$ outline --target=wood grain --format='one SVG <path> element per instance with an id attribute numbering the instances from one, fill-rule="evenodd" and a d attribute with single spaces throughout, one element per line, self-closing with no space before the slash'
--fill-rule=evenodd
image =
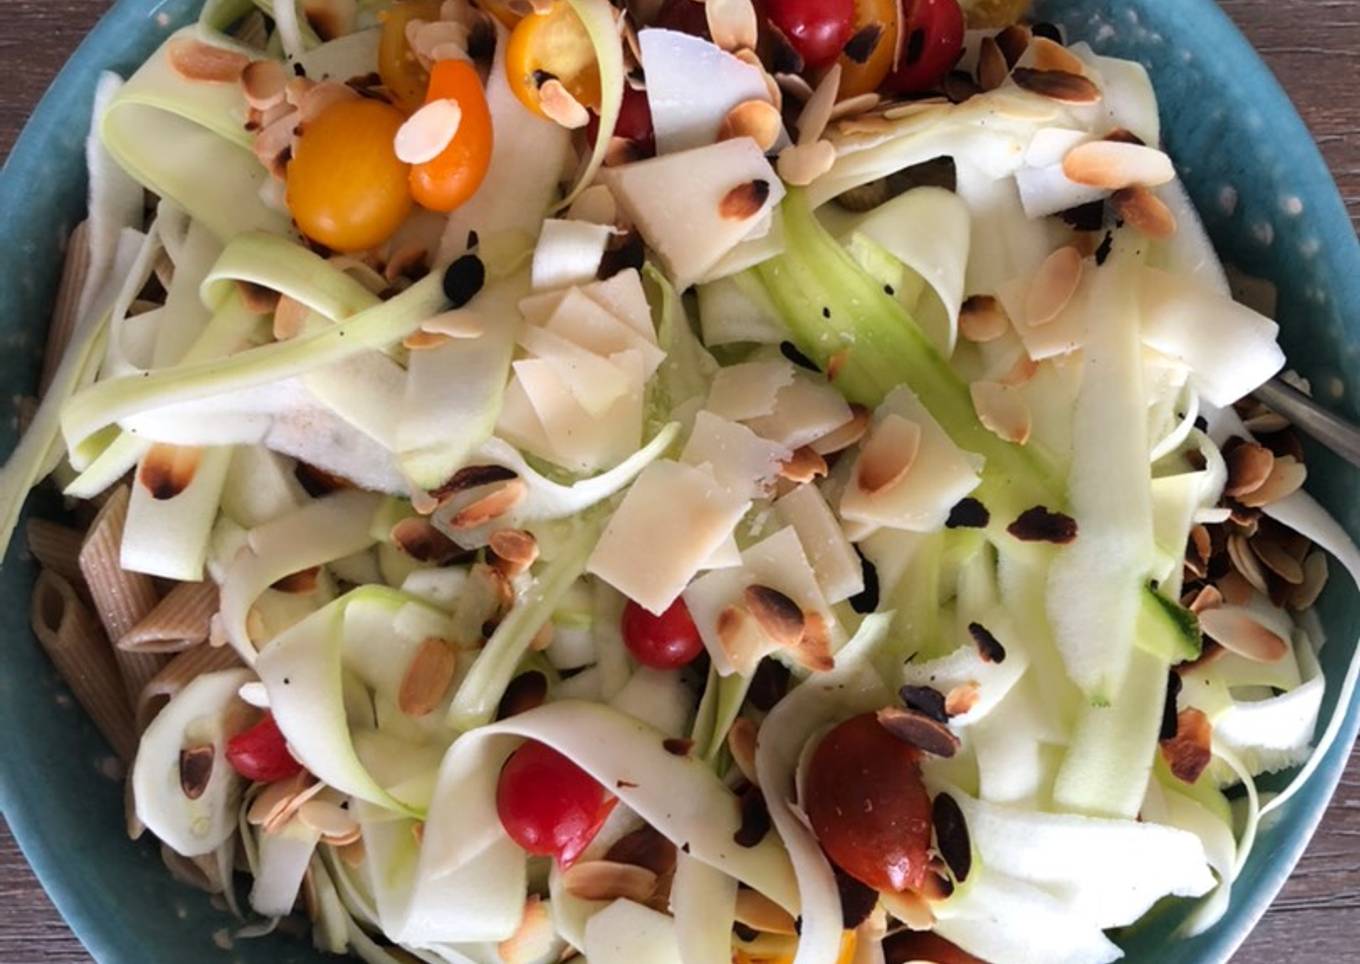
<path id="1" fill-rule="evenodd" d="M 1360 226 L 1360 4 L 1355 0 L 1221 0 L 1221 4 L 1256 46 L 1295 101 L 1322 148 L 1356 224 Z M 1319 831 L 1280 897 L 1235 959 L 1243 964 L 1307 964 L 1360 959 L 1354 935 L 1360 927 L 1360 758 L 1354 758 Z M 6 154 L 30 110 L 67 56 L 107 5 L 89 0 L 0 0 L 0 63 L 4 63 L 8 81 L 0 97 L 0 155 Z M 88 962 L 90 958 L 51 906 L 7 831 L 0 827 L 0 961 Z"/>

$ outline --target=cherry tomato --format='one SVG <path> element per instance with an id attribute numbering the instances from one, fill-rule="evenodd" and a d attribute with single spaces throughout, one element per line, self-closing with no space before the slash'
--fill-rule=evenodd
<path id="1" fill-rule="evenodd" d="M 497 787 L 497 811 L 505 831 L 520 847 L 533 854 L 554 856 L 562 867 L 569 866 L 593 839 L 618 801 L 596 781 L 566 757 L 542 743 L 529 740 L 510 756 L 500 774 Z"/>
<path id="2" fill-rule="evenodd" d="M 855 13 L 855 0 L 767 0 L 765 11 L 768 18 L 785 36 L 803 59 L 807 68 L 812 69 L 828 65 L 839 56 L 844 45 L 852 36 Z"/>
<path id="3" fill-rule="evenodd" d="M 415 19 L 434 21 L 440 19 L 440 0 L 402 0 L 378 15 L 382 25 L 379 44 L 379 74 L 385 87 L 398 107 L 409 114 L 423 104 L 429 74 L 410 48 L 406 36 L 406 24 Z"/>
<path id="4" fill-rule="evenodd" d="M 266 712 L 256 724 L 232 737 L 227 743 L 225 752 L 228 760 L 235 770 L 248 780 L 263 783 L 274 782 L 297 774 L 303 768 L 287 749 L 286 742 L 272 715 Z"/>
<path id="5" fill-rule="evenodd" d="M 290 211 L 300 230 L 308 237 L 340 252 L 363 251 L 388 239 L 404 221 L 412 206 L 408 177 L 409 167 L 395 156 L 393 138 L 405 119 L 401 112 L 387 103 L 371 99 L 357 98 L 332 104 L 304 128 L 296 153 L 287 166 L 286 199 Z"/>
<path id="6" fill-rule="evenodd" d="M 711 39 L 704 3 L 699 0 L 666 0 L 658 14 L 653 26 L 692 35 L 706 39 Z"/>
<path id="7" fill-rule="evenodd" d="M 866 58 L 861 63 L 843 52 L 838 59 L 843 69 L 838 96 L 842 99 L 876 91 L 891 71 L 896 46 L 898 22 L 898 0 L 855 0 L 855 11 L 852 38 L 868 27 L 876 25 L 881 28 L 877 41 Z"/>
<path id="8" fill-rule="evenodd" d="M 638 662 L 657 669 L 678 669 L 692 662 L 703 649 L 702 639 L 683 600 L 678 599 L 660 615 L 655 615 L 631 600 L 626 604 L 622 618 L 622 632 L 626 646 Z"/>
<path id="9" fill-rule="evenodd" d="M 813 828 L 825 852 L 843 871 L 876 890 L 900 891 L 921 886 L 928 866 L 931 837 L 931 802 L 922 781 L 917 750 L 888 733 L 871 712 L 847 719 L 829 732 L 814 751 L 807 773 L 805 805 Z"/>
<path id="10" fill-rule="evenodd" d="M 649 157 L 655 155 L 655 139 L 649 102 L 645 91 L 636 90 L 625 84 L 624 93 L 613 135 L 632 141 L 639 148 L 638 157 Z M 598 116 L 592 112 L 587 128 L 588 143 L 593 148 L 598 135 L 599 123 Z"/>
<path id="11" fill-rule="evenodd" d="M 432 211 L 449 212 L 469 199 L 481 184 L 490 166 L 494 138 L 492 120 L 479 75 L 471 63 L 460 59 L 436 62 L 431 73 L 427 101 L 445 98 L 455 101 L 461 109 L 461 119 L 455 136 L 439 155 L 432 160 L 413 166 L 410 172 L 410 190 L 417 203 Z"/>
<path id="12" fill-rule="evenodd" d="M 601 100 L 600 76 L 593 45 L 582 21 L 565 0 L 556 0 L 545 14 L 532 13 L 525 16 L 512 31 L 506 47 L 505 66 L 510 87 L 520 101 L 531 110 L 543 115 L 538 92 L 540 85 L 550 78 L 557 79 L 576 100 L 586 107 L 598 110 Z"/>
<path id="13" fill-rule="evenodd" d="M 913 93 L 933 88 L 955 66 L 963 49 L 965 27 L 963 13 L 957 0 L 904 0 L 904 28 L 906 40 L 898 67 L 887 78 L 885 88 L 892 93 Z"/>

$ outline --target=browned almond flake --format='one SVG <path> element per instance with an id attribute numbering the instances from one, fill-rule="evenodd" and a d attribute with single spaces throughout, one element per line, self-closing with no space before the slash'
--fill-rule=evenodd
<path id="1" fill-rule="evenodd" d="M 1080 144 L 1067 153 L 1062 164 L 1064 174 L 1071 180 L 1080 184 L 1114 191 L 1138 185 L 1154 187 L 1174 179 L 1175 173 L 1169 157 L 1157 149 L 1141 145 L 1117 141 L 1102 140 Z"/>
<path id="2" fill-rule="evenodd" d="M 979 87 L 984 91 L 995 90 L 1005 82 L 1010 72 L 1010 67 L 998 43 L 992 37 L 984 37 L 981 42 L 976 74 Z"/>
<path id="3" fill-rule="evenodd" d="M 157 443 L 152 446 L 143 457 L 138 473 L 138 480 L 156 500 L 169 500 L 180 494 L 193 482 L 201 457 L 201 448 Z"/>
<path id="4" fill-rule="evenodd" d="M 1044 325 L 1056 319 L 1066 307 L 1079 287 L 1084 269 L 1084 259 L 1075 247 L 1069 245 L 1058 249 L 1048 256 L 1038 270 L 1025 300 L 1025 323 L 1031 328 Z"/>
<path id="5" fill-rule="evenodd" d="M 512 575 L 527 570 L 539 557 L 539 548 L 535 537 L 527 531 L 514 528 L 498 530 L 490 535 L 489 546 L 496 556 L 510 565 L 514 571 Z"/>
<path id="6" fill-rule="evenodd" d="M 522 480 L 515 478 L 505 482 L 490 492 L 462 508 L 450 521 L 449 525 L 455 529 L 464 529 L 473 528 L 502 516 L 514 508 L 527 495 L 527 487 Z"/>
<path id="7" fill-rule="evenodd" d="M 441 332 L 433 332 L 421 329 L 405 335 L 401 342 L 405 348 L 415 351 L 428 350 L 441 347 L 453 340 L 450 336 Z"/>
<path id="8" fill-rule="evenodd" d="M 1005 660 L 1006 654 L 1005 648 L 995 636 L 985 626 L 978 622 L 971 622 L 968 627 L 969 632 L 978 650 L 980 658 L 985 662 L 1000 664 Z"/>
<path id="9" fill-rule="evenodd" d="M 741 221 L 754 217 L 761 212 L 769 198 L 771 190 L 770 182 L 763 179 L 755 179 L 736 186 L 729 190 L 719 202 L 719 214 L 723 219 Z"/>
<path id="10" fill-rule="evenodd" d="M 961 306 L 959 318 L 959 330 L 965 339 L 977 343 L 988 343 L 1002 337 L 1010 329 L 1010 320 L 998 299 L 990 295 L 975 295 L 966 299 Z"/>
<path id="11" fill-rule="evenodd" d="M 315 591 L 319 582 L 320 566 L 312 566 L 285 576 L 275 581 L 270 588 L 280 592 L 299 595 L 305 595 Z"/>
<path id="12" fill-rule="evenodd" d="M 342 848 L 362 841 L 362 829 L 356 822 L 352 829 L 343 834 L 337 834 L 323 835 L 320 840 L 321 843 L 338 848 Z"/>
<path id="13" fill-rule="evenodd" d="M 1191 528 L 1188 540 L 1188 547 L 1193 547 L 1194 552 L 1200 561 L 1205 562 L 1213 555 L 1212 537 L 1207 527 L 1202 524 L 1196 524 Z"/>
<path id="14" fill-rule="evenodd" d="M 1268 584 L 1265 574 L 1245 535 L 1235 534 L 1229 537 L 1227 544 L 1227 553 L 1234 570 L 1241 574 L 1252 587 L 1262 593 L 1268 592 Z"/>
<path id="15" fill-rule="evenodd" d="M 1227 649 L 1253 661 L 1269 663 L 1279 661 L 1289 652 L 1287 641 L 1257 621 L 1248 610 L 1238 606 L 1224 606 L 1207 610 L 1198 615 L 1203 633 Z"/>
<path id="16" fill-rule="evenodd" d="M 739 103 L 728 112 L 719 130 L 719 140 L 725 140 L 742 137 L 751 137 L 762 151 L 769 151 L 777 141 L 782 127 L 782 119 L 777 108 L 767 100 L 752 99 Z"/>
<path id="17" fill-rule="evenodd" d="M 1262 535 L 1250 540 L 1249 545 L 1262 564 L 1281 579 L 1292 586 L 1303 582 L 1304 575 L 1301 563 L 1287 552 L 1280 544 Z"/>
<path id="18" fill-rule="evenodd" d="M 246 55 L 233 50 L 211 45 L 183 36 L 176 36 L 169 41 L 167 47 L 167 60 L 174 71 L 187 80 L 216 83 L 235 83 L 251 60 Z"/>
<path id="19" fill-rule="evenodd" d="M 344 809 L 329 800 L 311 799 L 302 804 L 297 811 L 297 817 L 301 823 L 327 837 L 346 838 L 359 829 L 357 821 Z"/>
<path id="20" fill-rule="evenodd" d="M 1252 599 L 1255 589 L 1237 570 L 1233 569 L 1223 576 L 1217 579 L 1215 584 L 1223 597 L 1223 601 L 1231 605 L 1240 606 L 1246 605 Z"/>
<path id="21" fill-rule="evenodd" d="M 903 685 L 898 692 L 904 705 L 909 709 L 923 714 L 940 723 L 947 723 L 948 717 L 945 707 L 945 697 L 940 691 L 932 687 L 912 685 Z"/>
<path id="22" fill-rule="evenodd" d="M 1178 712 L 1176 735 L 1160 742 L 1161 752 L 1173 775 L 1187 784 L 1196 782 L 1212 760 L 1212 727 L 1206 715 L 1200 709 L 1188 708 Z"/>
<path id="23" fill-rule="evenodd" d="M 964 71 L 957 70 L 949 72 L 941 83 L 941 88 L 951 104 L 961 104 L 982 93 L 980 88 L 971 75 Z"/>
<path id="24" fill-rule="evenodd" d="M 780 648 L 795 647 L 804 635 L 805 619 L 802 609 L 787 595 L 771 587 L 760 585 L 750 585 L 744 592 L 744 601 L 747 609 L 755 619 L 764 633 Z"/>
<path id="25" fill-rule="evenodd" d="M 809 447 L 819 454 L 825 456 L 841 451 L 859 442 L 867 432 L 872 419 L 872 413 L 867 407 L 851 402 L 852 417 L 848 422 L 811 443 Z"/>
<path id="26" fill-rule="evenodd" d="M 411 834 L 417 846 L 422 846 L 425 829 L 425 822 L 418 820 L 411 824 Z"/>
<path id="27" fill-rule="evenodd" d="M 1228 496 L 1235 498 L 1254 492 L 1262 486 L 1269 477 L 1274 466 L 1275 457 L 1270 450 L 1254 442 L 1245 441 L 1232 447 L 1225 455 L 1228 477 L 1224 492 Z"/>
<path id="28" fill-rule="evenodd" d="M 828 672 L 834 668 L 834 658 L 831 652 L 829 628 L 825 619 L 819 612 L 805 613 L 805 630 L 798 644 L 794 648 L 791 655 L 800 666 L 813 672 Z"/>
<path id="29" fill-rule="evenodd" d="M 267 287 L 247 281 L 237 280 L 234 284 L 244 306 L 249 312 L 259 315 L 271 314 L 275 311 L 280 299 L 280 294 L 276 291 Z"/>
<path id="30" fill-rule="evenodd" d="M 995 37 L 995 41 L 1005 58 L 1008 69 L 1014 67 L 1024 54 L 1033 38 L 1030 29 L 1022 24 L 1011 24 L 997 33 Z"/>
<path id="31" fill-rule="evenodd" d="M 751 671 L 762 655 L 766 637 L 749 611 L 741 606 L 730 605 L 721 610 L 717 618 L 716 628 L 719 644 L 733 666 L 743 673 Z"/>
<path id="32" fill-rule="evenodd" d="M 780 464 L 779 476 L 792 482 L 800 484 L 810 482 L 819 477 L 825 477 L 828 472 L 828 466 L 824 457 L 807 445 L 793 451 L 790 458 Z"/>
<path id="33" fill-rule="evenodd" d="M 891 488 L 907 475 L 916 457 L 920 445 L 921 429 L 919 425 L 895 414 L 889 414 L 873 428 L 865 440 L 856 467 L 856 481 L 861 490 L 869 495 Z"/>
<path id="34" fill-rule="evenodd" d="M 975 707 L 980 697 L 980 685 L 975 681 L 970 681 L 954 687 L 945 695 L 945 711 L 948 717 L 958 716 L 966 713 Z"/>
<path id="35" fill-rule="evenodd" d="M 667 738 L 662 741 L 663 748 L 669 753 L 673 755 L 682 757 L 687 756 L 691 753 L 695 745 L 693 739 L 683 738 Z"/>
<path id="36" fill-rule="evenodd" d="M 575 863 L 562 873 L 561 884 L 567 892 L 581 900 L 607 900 L 626 899 L 643 904 L 654 893 L 659 876 L 649 869 L 632 864 L 603 860 L 588 860 Z"/>
<path id="37" fill-rule="evenodd" d="M 518 478 L 514 471 L 499 465 L 470 465 L 460 469 L 448 480 L 429 494 L 441 501 L 461 491 L 494 483 L 507 481 Z"/>
<path id="38" fill-rule="evenodd" d="M 298 790 L 285 798 L 282 807 L 262 826 L 266 833 L 278 833 L 288 822 L 292 820 L 301 806 L 325 789 L 325 784 L 308 774 L 299 774 Z"/>
<path id="39" fill-rule="evenodd" d="M 1107 141 L 1140 145 L 1145 146 L 1146 142 L 1125 128 L 1120 127 L 1113 129 L 1102 138 Z"/>
<path id="40" fill-rule="evenodd" d="M 298 125 L 303 126 L 315 120 L 331 106 L 339 102 L 357 99 L 359 95 L 351 88 L 345 84 L 333 81 L 324 81 L 308 87 L 300 93 L 297 104 L 298 110 L 296 121 Z"/>
<path id="41" fill-rule="evenodd" d="M 850 350 L 848 348 L 839 350 L 829 355 L 826 366 L 825 374 L 828 381 L 834 381 L 838 376 L 848 361 L 850 356 Z"/>
<path id="42" fill-rule="evenodd" d="M 1028 68 L 1017 68 L 1010 74 L 1018 86 L 1033 93 L 1062 103 L 1074 105 L 1087 105 L 1097 103 L 1101 100 L 1101 93 L 1094 83 L 1081 74 L 1058 70 L 1039 70 Z"/>
<path id="43" fill-rule="evenodd" d="M 398 708 L 408 716 L 421 717 L 429 714 L 439 705 L 451 686 L 457 667 L 457 653 L 448 642 L 437 637 L 428 637 L 420 644 L 402 680 L 398 696 Z"/>
<path id="44" fill-rule="evenodd" d="M 970 384 L 970 396 L 979 420 L 985 428 L 1004 440 L 1020 445 L 1028 444 L 1032 428 L 1031 414 L 1024 396 L 1014 387 L 992 381 L 978 381 Z"/>
<path id="45" fill-rule="evenodd" d="M 1291 589 L 1288 598 L 1289 606 L 1296 610 L 1304 610 L 1310 608 L 1320 595 L 1328 580 L 1328 564 L 1325 554 L 1320 551 L 1314 551 L 1307 556 L 1302 564 L 1303 580 Z"/>
<path id="46" fill-rule="evenodd" d="M 932 803 L 932 821 L 937 848 L 957 884 L 965 882 L 970 874 L 972 857 L 971 839 L 963 812 L 952 796 L 944 792 L 936 795 Z"/>
<path id="47" fill-rule="evenodd" d="M 510 681 L 498 705 L 496 719 L 502 720 L 536 708 L 545 702 L 548 690 L 548 679 L 541 671 L 529 670 L 518 675 Z"/>
<path id="48" fill-rule="evenodd" d="M 291 777 L 268 784 L 253 799 L 247 813 L 247 820 L 251 825 L 264 826 L 274 821 L 294 797 L 311 785 L 311 776 L 304 770 Z"/>
<path id="49" fill-rule="evenodd" d="M 273 59 L 263 59 L 250 62 L 241 70 L 240 81 L 246 101 L 255 110 L 264 111 L 284 102 L 285 88 L 289 78 L 289 73 L 281 62 Z"/>
<path id="50" fill-rule="evenodd" d="M 889 706 L 878 710 L 876 716 L 880 725 L 896 738 L 934 756 L 949 758 L 956 754 L 960 746 L 960 739 L 947 725 L 924 713 L 903 707 Z"/>
<path id="51" fill-rule="evenodd" d="M 1224 601 L 1223 593 L 1214 585 L 1207 585 L 1200 588 L 1185 604 L 1190 611 L 1197 614 L 1222 605 Z"/>
<path id="52" fill-rule="evenodd" d="M 1244 419 L 1244 426 L 1255 435 L 1270 434 L 1280 432 L 1292 426 L 1289 420 L 1278 413 L 1263 408 L 1255 414 Z"/>
<path id="53" fill-rule="evenodd" d="M 459 547 L 424 517 L 412 516 L 398 521 L 390 531 L 391 540 L 395 546 L 408 556 L 420 562 L 442 565 L 456 557 L 460 551 Z"/>
<path id="54" fill-rule="evenodd" d="M 651 871 L 661 880 L 673 873 L 677 858 L 677 848 L 672 842 L 650 825 L 645 825 L 618 839 L 606 853 L 603 859 L 611 862 L 638 866 Z"/>
<path id="55" fill-rule="evenodd" d="M 1175 235 L 1178 226 L 1174 215 L 1166 204 L 1149 189 L 1140 185 L 1119 190 L 1110 197 L 1109 202 L 1116 216 L 1128 223 L 1143 235 L 1156 240 L 1166 240 Z"/>
<path id="56" fill-rule="evenodd" d="M 1291 456 L 1276 456 L 1270 475 L 1256 490 L 1238 497 L 1241 503 L 1250 508 L 1258 508 L 1272 504 L 1292 494 L 1301 488 L 1307 477 L 1306 466 Z"/>
<path id="57" fill-rule="evenodd" d="M 181 789 L 186 798 L 196 801 L 204 793 L 212 777 L 215 752 L 214 744 L 203 744 L 181 750 L 179 758 L 179 776 Z"/>
<path id="58" fill-rule="evenodd" d="M 781 178 L 790 184 L 797 186 L 806 186 L 831 169 L 836 160 L 836 149 L 829 141 L 817 140 L 809 143 L 790 145 L 779 154 L 776 167 Z"/>
<path id="59" fill-rule="evenodd" d="M 1069 544 L 1077 538 L 1078 527 L 1075 519 L 1063 513 L 1053 512 L 1042 506 L 1035 506 L 1025 511 L 1007 527 L 1008 533 L 1021 541 L 1038 542 L 1047 542 L 1062 545 Z"/>
<path id="60" fill-rule="evenodd" d="M 1043 71 L 1060 71 L 1075 75 L 1084 75 L 1084 64 L 1079 58 L 1064 46 L 1044 37 L 1034 37 L 1029 48 L 1033 56 L 1033 68 Z"/>
<path id="61" fill-rule="evenodd" d="M 300 302 L 286 295 L 281 295 L 275 308 L 273 319 L 273 336 L 277 341 L 287 340 L 295 337 L 303 331 L 310 309 Z"/>
<path id="62" fill-rule="evenodd" d="M 539 105 L 544 115 L 566 129 L 578 129 L 586 126 L 589 120 L 589 112 L 567 89 L 559 79 L 551 78 L 538 87 Z"/>
<path id="63" fill-rule="evenodd" d="M 762 933 L 794 936 L 798 933 L 795 920 L 789 913 L 769 898 L 757 891 L 743 887 L 737 891 L 734 917 L 737 922 Z"/>
<path id="64" fill-rule="evenodd" d="M 759 784 L 756 768 L 756 755 L 758 732 L 758 725 L 749 718 L 739 716 L 733 722 L 728 731 L 726 740 L 728 748 L 738 768 L 747 781 L 755 785 Z"/>

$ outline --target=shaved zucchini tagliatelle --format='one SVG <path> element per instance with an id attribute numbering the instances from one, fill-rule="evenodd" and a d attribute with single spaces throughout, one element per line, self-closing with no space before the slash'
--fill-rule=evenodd
<path id="1" fill-rule="evenodd" d="M 101 77 L 87 143 L 89 217 L 71 236 L 36 410 L 0 475 L 0 541 L 9 544 L 29 492 L 49 476 L 92 528 L 37 523 L 27 537 L 42 574 L 33 625 L 81 701 L 130 762 L 128 830 L 155 835 L 171 872 L 221 893 L 235 938 L 310 929 L 316 948 L 378 964 L 555 964 L 863 964 L 924 960 L 1098 964 L 1120 958 L 1128 931 L 1165 912 L 1177 939 L 1211 930 L 1229 909 L 1266 817 L 1289 806 L 1339 738 L 1360 668 L 1323 658 L 1318 599 L 1360 585 L 1360 548 L 1307 489 L 1309 465 L 1293 425 L 1251 394 L 1286 368 L 1275 320 L 1233 299 L 1225 271 L 1167 152 L 1148 70 L 1020 19 L 1014 3 L 811 3 L 444 0 L 208 0 L 198 24 L 173 32 L 128 78 Z"/>

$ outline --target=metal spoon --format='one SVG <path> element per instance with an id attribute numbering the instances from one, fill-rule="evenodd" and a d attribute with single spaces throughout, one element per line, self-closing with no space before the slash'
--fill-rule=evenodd
<path id="1" fill-rule="evenodd" d="M 1330 412 L 1302 392 L 1276 377 L 1252 392 L 1258 400 L 1289 420 L 1298 428 L 1354 465 L 1360 467 L 1360 428 Z"/>

